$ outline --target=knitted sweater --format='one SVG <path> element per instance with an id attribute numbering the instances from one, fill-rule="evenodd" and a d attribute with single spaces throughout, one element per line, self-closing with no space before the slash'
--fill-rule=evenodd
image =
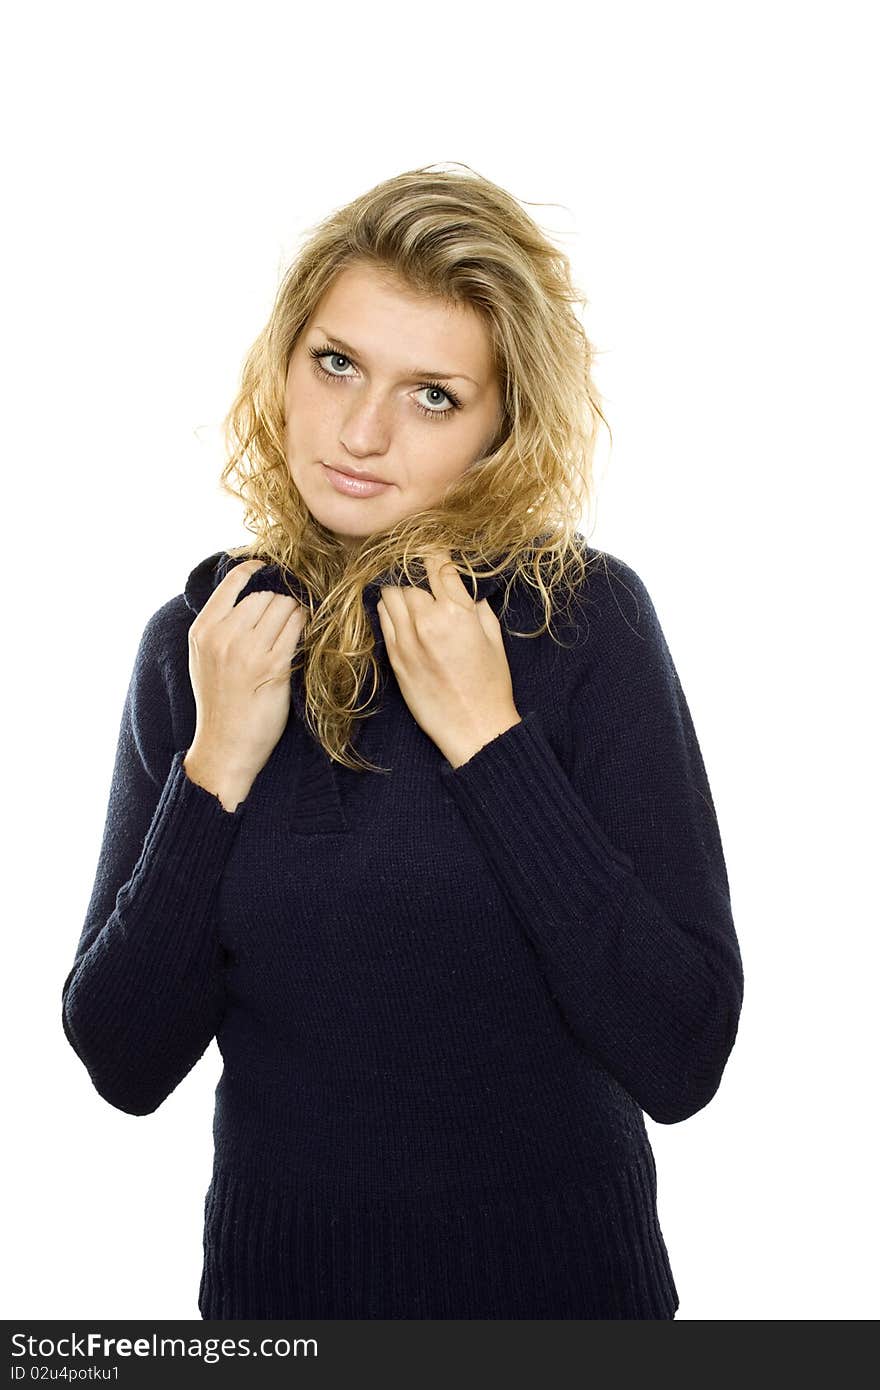
<path id="1" fill-rule="evenodd" d="M 515 637 L 541 624 L 535 593 L 515 582 L 502 624 L 519 721 L 454 769 L 413 719 L 394 679 L 376 610 L 382 577 L 363 594 L 384 679 L 375 713 L 356 725 L 355 747 L 392 774 L 353 771 L 333 762 L 305 725 L 302 672 L 292 672 L 290 721 L 248 796 L 231 813 L 181 766 L 195 732 L 195 705 L 188 670 L 188 627 L 233 561 L 223 550 L 205 559 L 145 625 L 124 706 L 96 877 L 74 963 L 63 984 L 63 1029 L 101 1097 L 127 1114 L 147 1116 L 177 1087 L 216 1037 L 224 1066 L 215 1093 L 213 1170 L 205 1198 L 199 1312 L 203 1318 L 672 1318 L 680 1303 L 657 1213 L 657 1174 L 642 1112 L 663 1125 L 688 1119 L 715 1095 L 737 1033 L 744 980 L 716 814 L 690 713 L 645 584 L 620 558 L 584 547 L 592 568 L 557 636 Z M 267 566 L 242 589 L 286 591 L 279 571 Z M 507 574 L 476 584 L 499 614 Z"/>

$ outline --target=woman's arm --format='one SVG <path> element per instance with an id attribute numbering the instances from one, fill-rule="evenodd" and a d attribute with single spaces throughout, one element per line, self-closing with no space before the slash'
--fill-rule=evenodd
<path id="1" fill-rule="evenodd" d="M 123 709 L 102 843 L 94 884 L 75 959 L 62 987 L 62 1017 L 65 1033 L 104 1100 L 127 1113 L 142 1115 L 155 1111 L 205 1051 L 220 1022 L 224 1007 L 224 954 L 216 934 L 212 899 L 247 803 L 243 801 L 230 812 L 213 793 L 189 778 L 183 765 L 188 749 L 175 749 L 162 646 L 170 618 L 168 604 L 151 617 L 141 639 Z"/>
<path id="2" fill-rule="evenodd" d="M 591 621 L 588 649 L 594 657 L 571 684 L 570 709 L 575 752 L 570 772 L 562 768 L 534 708 L 456 769 L 444 758 L 440 770 L 514 913 L 535 946 L 548 985 L 572 1031 L 657 1123 L 675 1123 L 702 1109 L 716 1092 L 737 1032 L 743 996 L 742 962 L 732 916 L 725 863 L 710 790 L 690 713 L 652 601 L 636 573 L 616 560 L 638 605 L 604 594 Z"/>

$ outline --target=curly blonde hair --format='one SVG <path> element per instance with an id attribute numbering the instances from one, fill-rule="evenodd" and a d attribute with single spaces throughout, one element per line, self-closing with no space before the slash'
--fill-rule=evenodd
<path id="1" fill-rule="evenodd" d="M 228 457 L 221 474 L 220 487 L 245 503 L 245 527 L 256 539 L 227 552 L 236 559 L 259 558 L 295 574 L 307 598 L 308 615 L 292 666 L 304 671 L 306 722 L 331 759 L 355 770 L 381 770 L 359 758 L 351 743 L 353 725 L 373 711 L 358 701 L 369 676 L 373 682 L 367 706 L 380 683 L 373 633 L 363 601 L 364 586 L 380 578 L 385 584 L 418 583 L 412 560 L 439 546 L 450 551 L 462 577 L 507 576 L 502 620 L 512 584 L 519 580 L 537 591 L 545 618 L 540 628 L 516 636 L 535 637 L 549 630 L 554 609 L 581 586 L 588 567 L 579 527 L 594 498 L 592 467 L 599 419 L 610 432 L 592 376 L 594 349 L 573 306 L 588 303 L 572 282 L 570 263 L 513 196 L 463 163 L 451 170 L 428 166 L 399 173 L 355 198 L 310 229 L 280 285 L 269 319 L 245 357 L 238 393 L 223 422 Z M 311 515 L 291 477 L 285 453 L 285 386 L 289 359 L 300 334 L 337 275 L 353 263 L 392 272 L 409 290 L 478 312 L 487 331 L 503 400 L 503 422 L 487 453 L 452 483 L 436 506 L 407 517 L 349 549 Z"/>

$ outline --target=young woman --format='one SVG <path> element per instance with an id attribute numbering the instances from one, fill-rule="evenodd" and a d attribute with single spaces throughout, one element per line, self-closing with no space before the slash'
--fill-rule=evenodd
<path id="1" fill-rule="evenodd" d="M 716 1093 L 737 1032 L 744 982 L 715 810 L 688 707 L 649 593 L 632 567 L 589 546 L 577 529 L 592 494 L 591 463 L 600 406 L 567 261 L 508 193 L 467 171 L 412 170 L 374 188 L 315 227 L 283 280 L 269 320 L 250 352 L 226 427 L 231 451 L 221 481 L 244 501 L 253 543 L 207 557 L 145 626 L 124 708 L 100 860 L 82 937 L 63 990 L 63 1027 L 102 1098 L 134 1116 L 153 1113 L 216 1038 L 225 1064 L 216 1094 L 214 1171 L 206 1196 L 200 1312 L 204 1318 L 672 1318 L 680 1303 L 657 1213 L 657 1175 L 643 1117 L 674 1124 L 698 1112 Z"/>

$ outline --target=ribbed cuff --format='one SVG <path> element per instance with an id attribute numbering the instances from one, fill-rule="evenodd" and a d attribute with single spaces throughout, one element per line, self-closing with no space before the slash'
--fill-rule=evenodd
<path id="1" fill-rule="evenodd" d="M 116 914 L 125 930 L 147 954 L 167 961 L 176 972 L 184 973 L 198 942 L 197 924 L 206 914 L 248 805 L 245 799 L 230 813 L 217 796 L 189 778 L 183 764 L 188 749 L 175 751 L 165 785 L 132 875 L 116 897 Z"/>
<path id="2" fill-rule="evenodd" d="M 444 757 L 439 766 L 444 785 L 459 806 L 486 859 L 526 923 L 533 924 L 548 945 L 563 947 L 583 962 L 583 928 L 592 914 L 621 911 L 635 882 L 629 857 L 612 844 L 565 774 L 542 729 L 537 713 L 532 710 L 455 769 Z"/>

